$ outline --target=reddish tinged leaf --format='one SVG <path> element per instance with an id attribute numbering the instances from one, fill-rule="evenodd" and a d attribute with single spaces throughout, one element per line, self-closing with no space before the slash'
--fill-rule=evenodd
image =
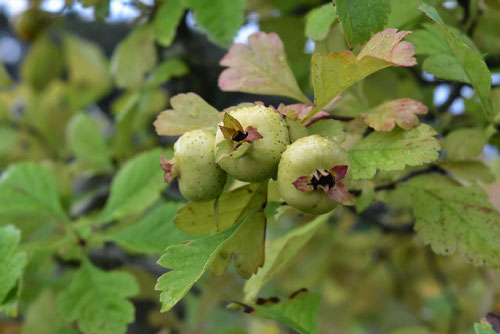
<path id="1" fill-rule="evenodd" d="M 278 107 L 278 112 L 294 120 L 301 119 L 305 118 L 310 111 L 311 111 L 312 107 L 313 106 L 301 103 L 297 104 L 285 105 L 282 102 Z"/>
<path id="2" fill-rule="evenodd" d="M 406 35 L 411 34 L 411 31 L 400 31 L 398 32 L 396 28 L 389 28 L 374 35 L 364 47 L 358 55 L 357 58 L 361 62 L 365 56 L 374 57 L 398 66 L 409 67 L 416 65 L 416 59 L 413 57 L 415 52 L 414 46 L 410 43 L 402 40 Z"/>
<path id="3" fill-rule="evenodd" d="M 166 154 L 162 153 L 160 161 L 160 165 L 162 169 L 164 172 L 164 181 L 165 183 L 169 183 L 173 181 L 178 175 L 178 173 L 175 167 L 175 161 L 174 159 L 168 160 L 165 155 Z"/>
<path id="4" fill-rule="evenodd" d="M 412 43 L 400 41 L 403 37 L 410 33 L 409 31 L 401 31 L 391 28 L 378 33 L 372 37 L 357 57 L 350 51 L 341 51 L 336 53 L 320 54 L 314 54 L 312 58 L 312 78 L 315 96 L 315 103 L 313 108 L 305 119 L 307 120 L 311 118 L 317 113 L 325 108 L 344 90 L 353 84 L 371 74 L 382 69 L 392 66 L 412 66 L 416 64 L 414 56 L 415 51 Z"/>
<path id="5" fill-rule="evenodd" d="M 330 198 L 334 201 L 341 204 L 346 205 L 350 205 L 348 206 L 354 205 L 354 201 L 352 199 L 351 195 L 348 190 L 346 186 L 341 182 L 336 182 L 334 187 L 330 188 L 328 192 L 327 193 Z"/>
<path id="6" fill-rule="evenodd" d="M 221 60 L 220 65 L 230 67 L 222 72 L 219 78 L 219 87 L 225 91 L 238 91 L 257 94 L 276 95 L 287 96 L 306 103 L 311 103 L 300 89 L 287 62 L 283 44 L 278 35 L 274 33 L 257 32 L 251 35 L 248 40 L 248 45 L 237 43 L 233 44 L 226 55 Z"/>
<path id="7" fill-rule="evenodd" d="M 312 177 L 310 176 L 299 176 L 293 183 L 293 184 L 297 190 L 298 190 L 306 192 L 313 191 L 314 189 L 312 185 L 311 186 L 311 181 Z"/>
<path id="8" fill-rule="evenodd" d="M 425 114 L 428 112 L 428 108 L 423 104 L 418 101 L 408 98 L 404 98 L 387 102 L 380 105 L 369 112 L 360 115 L 360 118 L 369 126 L 378 131 L 390 131 L 394 128 L 396 124 L 405 130 L 411 129 L 419 124 L 419 120 L 416 114 Z"/>
<path id="9" fill-rule="evenodd" d="M 294 120 L 302 120 L 306 118 L 310 112 L 313 107 L 314 106 L 306 104 L 298 103 L 300 104 L 285 105 L 281 103 L 278 107 L 278 112 Z M 330 107 L 339 100 L 342 96 L 338 95 L 328 103 L 325 109 Z M 316 119 L 317 114 L 314 118 L 314 122 L 312 118 L 303 125 L 307 126 L 315 122 L 320 119 Z M 320 118 L 325 115 L 330 115 L 325 112 L 320 112 Z"/>

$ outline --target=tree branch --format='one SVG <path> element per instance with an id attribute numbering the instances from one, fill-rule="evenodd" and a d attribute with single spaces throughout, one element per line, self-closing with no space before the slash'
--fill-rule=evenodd
<path id="1" fill-rule="evenodd" d="M 426 174 L 432 173 L 436 173 L 445 174 L 445 171 L 439 167 L 435 165 L 428 166 L 428 168 L 412 172 L 403 177 L 389 183 L 377 186 L 373 189 L 376 191 L 391 190 L 395 189 L 398 184 L 409 180 L 414 177 Z M 361 189 L 354 189 L 349 191 L 352 195 L 357 196 L 361 195 L 362 191 Z"/>
<path id="2" fill-rule="evenodd" d="M 436 108 L 438 112 L 444 112 L 448 110 L 448 109 L 453 103 L 457 98 L 461 96 L 460 92 L 462 87 L 465 85 L 461 83 L 456 82 L 458 83 L 454 83 L 448 96 L 445 102 Z"/>

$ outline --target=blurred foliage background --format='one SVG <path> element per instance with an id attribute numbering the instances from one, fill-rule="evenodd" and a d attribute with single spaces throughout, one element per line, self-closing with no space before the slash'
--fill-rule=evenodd
<path id="1" fill-rule="evenodd" d="M 5 295 L 0 294 L 0 333 L 79 333 L 74 319 L 64 322 L 56 298 L 75 277 L 75 273 L 88 252 L 92 265 L 105 271 L 114 270 L 135 278 L 138 293 L 133 296 L 135 321 L 124 320 L 128 333 L 286 333 L 291 332 L 275 322 L 252 317 L 224 308 L 230 300 L 243 300 L 243 281 L 231 271 L 219 277 L 205 276 L 170 313 L 160 313 L 159 296 L 153 289 L 157 277 L 166 270 L 155 263 L 164 248 L 186 237 L 175 231 L 171 219 L 183 200 L 174 185 L 163 187 L 158 163 L 160 146 L 169 151 L 175 137 L 157 137 L 152 123 L 159 112 L 169 107 L 169 97 L 185 92 L 195 92 L 219 111 L 242 102 L 262 101 L 275 106 L 292 101 L 282 98 L 221 91 L 217 85 L 219 61 L 233 41 L 245 43 L 249 35 L 256 31 L 277 32 L 284 43 L 288 61 L 302 89 L 311 97 L 310 62 L 312 52 L 334 52 L 348 48 L 338 22 L 322 13 L 332 2 L 317 0 L 192 0 L 181 6 L 169 0 L 0 0 L 0 161 L 0 172 L 26 160 L 41 166 L 56 183 L 40 187 L 41 195 L 55 193 L 67 218 L 36 207 L 7 208 L 6 196 L 0 196 L 0 226 L 14 224 L 21 232 L 21 250 L 29 254 L 22 280 Z M 374 334 L 474 333 L 473 324 L 489 312 L 500 312 L 499 271 L 474 267 L 457 255 L 445 257 L 433 254 L 414 234 L 408 194 L 402 189 L 379 191 L 374 203 L 358 214 L 346 209 L 338 210 L 329 224 L 323 226 L 261 292 L 263 296 L 286 296 L 303 287 L 322 295 L 318 323 L 319 333 Z M 426 104 L 431 109 L 425 120 L 440 132 L 442 140 L 456 128 L 484 129 L 488 124 L 469 84 L 442 80 L 423 70 L 421 58 L 416 68 L 385 69 L 350 88 L 336 107 L 339 116 L 354 116 L 389 99 L 411 97 Z M 463 31 L 484 55 L 492 75 L 494 88 L 500 83 L 500 3 L 496 0 L 430 0 L 447 24 Z M 500 165 L 498 161 L 499 133 L 484 137 L 480 132 L 470 155 L 482 163 L 455 171 L 466 182 L 483 184 L 493 203 L 500 208 Z M 420 0 L 392 0 L 387 26 L 416 31 L 425 29 L 427 22 L 422 13 L 415 10 Z M 268 223 L 268 239 L 272 239 L 311 219 L 291 210 Z M 116 187 L 130 187 L 116 205 L 107 201 L 118 174 L 123 174 Z M 378 181 L 391 181 L 402 175 L 394 172 L 378 174 Z M 148 218 L 147 231 L 132 228 Z M 327 21 L 327 29 L 319 29 L 314 23 Z M 500 107 L 500 94 L 496 89 L 496 106 Z M 407 38 L 418 47 L 422 40 Z M 95 226 L 94 221 L 114 222 Z M 120 333 L 118 327 L 107 332 Z M 36 172 L 31 177 L 41 180 Z"/>

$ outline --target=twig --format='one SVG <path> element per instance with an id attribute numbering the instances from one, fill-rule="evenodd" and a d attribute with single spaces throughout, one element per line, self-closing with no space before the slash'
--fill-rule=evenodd
<path id="1" fill-rule="evenodd" d="M 349 205 L 348 210 L 349 210 L 365 220 L 381 229 L 383 233 L 390 234 L 406 235 L 414 233 L 413 227 L 415 223 L 412 221 L 408 223 L 399 225 L 388 225 L 379 220 L 378 214 L 373 210 L 367 209 L 360 213 L 356 212 L 355 208 Z"/>
<path id="2" fill-rule="evenodd" d="M 376 191 L 388 190 L 392 190 L 396 188 L 397 184 L 408 181 L 412 178 L 425 174 L 434 173 L 445 173 L 445 171 L 435 165 L 428 166 L 428 168 L 412 172 L 403 177 L 389 183 L 377 186 L 373 189 Z M 352 195 L 357 196 L 361 195 L 362 191 L 361 189 L 354 189 L 349 191 Z"/>
<path id="3" fill-rule="evenodd" d="M 343 122 L 349 122 L 355 119 L 357 117 L 344 116 L 328 114 L 324 113 L 326 114 L 324 114 L 320 116 L 316 116 L 312 118 L 308 121 L 306 122 L 305 126 L 308 127 L 317 122 L 323 120 L 327 119 L 331 119 Z"/>
<path id="4" fill-rule="evenodd" d="M 438 112 L 444 112 L 448 110 L 448 109 L 453 103 L 457 98 L 461 96 L 460 92 L 462 87 L 465 85 L 461 83 L 456 83 L 454 84 L 453 84 L 452 88 L 448 97 L 444 103 L 440 105 L 436 108 Z"/>

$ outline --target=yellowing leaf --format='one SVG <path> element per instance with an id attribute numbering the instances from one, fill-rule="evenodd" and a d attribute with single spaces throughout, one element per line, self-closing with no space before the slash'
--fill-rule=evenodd
<path id="1" fill-rule="evenodd" d="M 211 268 L 212 272 L 219 275 L 225 271 L 234 256 L 236 272 L 242 277 L 247 279 L 258 270 L 258 268 L 263 266 L 265 254 L 264 245 L 266 229 L 266 219 L 263 212 L 256 212 L 248 217 L 241 225 L 224 247 L 218 254 Z"/>
<path id="2" fill-rule="evenodd" d="M 290 68 L 287 62 L 282 41 L 277 34 L 258 32 L 250 36 L 248 40 L 248 45 L 237 43 L 232 45 L 228 52 L 221 60 L 220 65 L 230 67 L 222 72 L 219 78 L 219 87 L 225 91 L 240 91 L 249 93 L 271 95 L 278 95 L 287 96 L 309 104 L 308 98 L 302 93 Z"/>
<path id="3" fill-rule="evenodd" d="M 156 131 L 159 135 L 181 135 L 188 131 L 198 129 L 206 129 L 215 128 L 222 119 L 222 113 L 219 112 L 196 94 L 191 93 L 179 94 L 173 97 L 170 102 L 173 108 L 166 110 L 159 114 L 154 124 Z"/>
<path id="4" fill-rule="evenodd" d="M 350 51 L 341 51 L 337 53 L 321 54 L 314 54 L 312 58 L 312 77 L 315 96 L 315 105 L 311 112 L 306 119 L 309 119 L 325 107 L 340 93 L 348 87 L 367 76 L 377 71 L 390 66 L 402 66 L 407 67 L 416 65 L 416 61 L 414 57 L 414 48 L 412 44 L 401 40 L 412 32 L 406 31 L 398 31 L 395 29 L 391 28 L 380 32 L 373 36 L 358 55 L 357 57 Z"/>
<path id="5" fill-rule="evenodd" d="M 108 88 L 111 82 L 109 74 L 109 64 L 103 51 L 95 44 L 89 41 L 73 35 L 68 34 L 64 36 L 63 43 L 65 60 L 68 67 L 70 83 L 80 88 L 94 89 L 97 95 L 104 93 Z"/>
<path id="6" fill-rule="evenodd" d="M 394 128 L 396 124 L 405 130 L 408 130 L 418 125 L 419 121 L 416 114 L 425 114 L 428 112 L 428 108 L 423 104 L 415 100 L 408 98 L 404 98 L 383 103 L 367 113 L 361 114 L 360 117 L 371 127 L 378 131 L 390 131 Z"/>
<path id="7" fill-rule="evenodd" d="M 154 44 L 154 34 L 151 25 L 144 25 L 138 27 L 133 31 L 118 45 L 113 53 L 111 61 L 111 70 L 115 78 L 117 86 L 121 88 L 137 88 L 142 82 L 146 73 L 150 71 L 154 66 L 157 60 L 156 50 Z"/>
<path id="8" fill-rule="evenodd" d="M 437 175 L 433 176 L 427 175 L 409 180 L 404 186 L 410 187 L 412 196 L 413 210 L 416 220 L 415 229 L 418 233 L 420 239 L 426 244 L 430 244 L 433 251 L 439 254 L 449 255 L 457 252 L 468 261 L 477 266 L 484 265 L 495 268 L 500 267 L 500 214 L 491 204 L 486 193 L 480 188 L 476 186 L 464 187 L 456 184 L 448 178 Z"/>
<path id="9" fill-rule="evenodd" d="M 395 129 L 390 132 L 374 132 L 357 143 L 348 151 L 349 157 L 350 167 L 353 179 L 370 179 L 374 177 L 377 169 L 388 171 L 400 170 L 404 169 L 406 165 L 412 166 L 416 166 L 432 162 L 438 158 L 439 142 L 433 137 L 437 134 L 431 127 L 425 124 L 420 125 L 408 131 L 404 131 L 400 129 Z"/>
<path id="10" fill-rule="evenodd" d="M 189 202 L 178 210 L 177 215 L 174 219 L 176 226 L 181 230 L 188 233 L 199 233 L 216 232 L 224 230 L 233 225 L 246 209 L 250 207 L 253 199 L 259 201 L 262 194 L 263 189 L 259 189 L 259 184 L 250 184 L 224 193 L 216 200 L 201 202 Z"/>

